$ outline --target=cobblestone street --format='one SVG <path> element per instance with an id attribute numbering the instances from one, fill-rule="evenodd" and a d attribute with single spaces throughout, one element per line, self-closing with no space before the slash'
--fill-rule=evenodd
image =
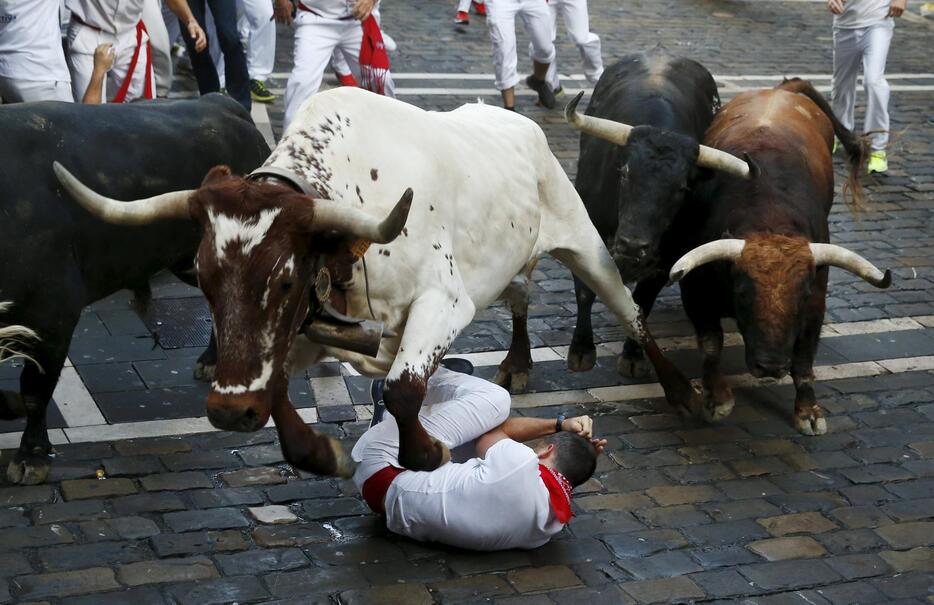
<path id="1" fill-rule="evenodd" d="M 729 322 L 723 369 L 736 391 L 737 408 L 721 426 L 684 419 L 666 403 L 656 379 L 628 380 L 615 372 L 623 332 L 603 304 L 593 308 L 598 365 L 588 373 L 571 373 L 565 361 L 577 311 L 570 272 L 547 258 L 535 270 L 529 325 L 535 361 L 527 393 L 513 397 L 514 414 L 552 418 L 559 413 L 594 415 L 596 433 L 610 441 L 593 478 L 575 491 L 573 521 L 552 542 L 536 550 L 476 554 L 391 536 L 364 504 L 352 482 L 318 478 L 292 469 L 283 459 L 274 428 L 251 434 L 215 432 L 203 416 L 207 387 L 191 375 L 210 332 L 210 317 L 200 293 L 163 274 L 153 281 L 153 317 L 145 323 L 130 309 L 127 291 L 99 302 L 85 310 L 48 418 L 56 456 L 46 485 L 13 487 L 0 478 L 0 602 L 61 605 L 262 603 L 343 605 L 485 603 L 520 605 L 566 604 L 737 603 L 752 605 L 934 604 L 934 70 L 934 20 L 918 17 L 919 2 L 912 2 L 897 26 L 887 69 L 892 87 L 892 139 L 888 176 L 865 178 L 868 210 L 855 217 L 838 199 L 831 217 L 831 238 L 893 272 L 893 287 L 880 291 L 843 270 L 831 270 L 824 332 L 815 368 L 817 396 L 828 413 L 828 435 L 800 436 L 790 423 L 794 391 L 789 379 L 761 383 L 746 373 L 741 338 Z M 604 62 L 658 44 L 703 63 L 716 77 L 724 102 L 742 90 L 774 86 L 784 76 L 808 76 L 826 95 L 830 84 L 832 29 L 824 1 L 590 0 L 591 28 L 602 37 Z M 391 57 L 400 99 L 427 109 L 448 110 L 477 99 L 499 105 L 492 81 L 489 35 L 482 16 L 472 16 L 470 27 L 454 29 L 454 4 L 414 0 L 388 0 L 382 7 L 383 25 L 400 46 Z M 352 442 L 367 428 L 372 411 L 368 379 L 333 361 L 292 380 L 291 395 L 303 418 L 325 432 Z M 480 376 L 491 379 L 511 340 L 510 315 L 502 305 L 480 312 L 451 350 L 473 361 Z M 700 377 L 700 359 L 676 286 L 661 294 L 649 323 L 669 357 L 692 378 Z M 579 139 L 558 111 L 542 110 L 521 87 L 516 108 L 543 127 L 553 151 L 573 179 Z M 291 61 L 291 34 L 280 26 L 276 69 L 269 87 L 281 97 L 273 105 L 254 107 L 256 122 L 273 139 L 281 134 L 284 89 Z M 559 25 L 559 70 L 566 75 L 564 105 L 583 84 L 579 57 Z M 0 469 L 5 469 L 18 444 L 24 422 L 0 422 Z M 18 365 L 0 364 L 0 389 L 18 389 Z M 177 76 L 177 96 L 188 96 L 195 86 L 184 74 Z M 520 72 L 528 69 L 527 38 L 519 33 Z M 845 170 L 836 158 L 838 190 Z"/>

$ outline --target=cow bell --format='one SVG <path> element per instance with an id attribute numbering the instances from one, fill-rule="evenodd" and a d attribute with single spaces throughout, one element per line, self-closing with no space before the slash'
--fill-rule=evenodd
<path id="1" fill-rule="evenodd" d="M 313 342 L 323 345 L 362 354 L 371 357 L 377 357 L 384 330 L 384 323 L 372 320 L 362 320 L 358 323 L 350 324 L 333 320 L 327 316 L 323 316 L 316 319 L 302 329 L 302 333 Z"/>

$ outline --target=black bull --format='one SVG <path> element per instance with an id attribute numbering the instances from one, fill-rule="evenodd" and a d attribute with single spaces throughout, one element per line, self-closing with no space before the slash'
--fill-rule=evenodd
<path id="1" fill-rule="evenodd" d="M 14 303 L 2 322 L 30 326 L 42 339 L 28 351 L 42 369 L 27 361 L 20 375 L 20 392 L 0 391 L 0 419 L 28 418 L 18 452 L 8 468 L 8 478 L 15 483 L 41 483 L 48 473 L 50 448 L 46 425 L 46 410 L 65 360 L 75 327 L 85 306 L 124 288 L 147 289 L 149 277 L 167 267 L 181 273 L 190 268 L 201 236 L 189 222 L 172 221 L 137 227 L 117 227 L 97 220 L 73 203 L 59 185 L 50 166 L 56 159 L 97 190 L 118 199 L 137 199 L 175 190 L 197 187 L 206 173 L 215 165 L 227 164 L 237 173 L 247 173 L 262 163 L 270 150 L 245 110 L 230 98 L 210 95 L 197 100 L 98 105 L 55 103 L 18 104 L 0 107 L 0 128 L 4 143 L 0 176 L 0 299 Z"/>
<path id="2" fill-rule="evenodd" d="M 633 297 L 648 315 L 659 291 L 667 283 L 668 269 L 676 258 L 658 259 L 662 239 L 681 208 L 695 176 L 698 145 L 720 104 L 715 80 L 702 65 L 658 48 L 624 57 L 605 71 L 595 88 L 585 115 L 634 126 L 625 145 L 582 132 L 575 186 L 595 227 L 613 254 L 624 281 L 640 280 Z M 495 381 L 517 393 L 525 390 L 531 361 L 527 328 L 528 297 L 527 280 L 520 276 L 506 296 L 513 314 L 513 341 L 509 352 L 500 367 Z M 567 360 L 570 369 L 583 372 L 594 367 L 596 356 L 591 320 L 594 293 L 575 277 L 577 321 Z M 618 369 L 625 375 L 642 375 L 649 371 L 637 343 L 628 341 Z"/>

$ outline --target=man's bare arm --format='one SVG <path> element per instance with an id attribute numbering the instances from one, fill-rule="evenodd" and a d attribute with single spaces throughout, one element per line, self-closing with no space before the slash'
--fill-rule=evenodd
<path id="1" fill-rule="evenodd" d="M 518 442 L 524 442 L 544 437 L 556 433 L 556 419 L 549 419 L 518 417 L 514 417 L 506 420 L 503 424 L 480 437 L 477 441 L 477 452 L 480 457 L 484 457 L 488 449 L 496 443 L 504 439 L 511 439 Z M 578 434 L 588 439 L 592 438 L 592 419 L 588 416 L 580 416 L 563 420 L 561 424 L 561 430 Z"/>
<path id="2" fill-rule="evenodd" d="M 179 18 L 180 22 L 194 41 L 196 51 L 200 52 L 206 48 L 207 44 L 207 39 L 205 33 L 194 17 L 186 0 L 165 0 L 166 4 L 173 13 Z"/>

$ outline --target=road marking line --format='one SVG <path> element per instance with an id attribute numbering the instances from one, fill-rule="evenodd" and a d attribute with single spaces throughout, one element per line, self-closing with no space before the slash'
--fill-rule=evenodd
<path id="1" fill-rule="evenodd" d="M 455 81 L 484 80 L 492 82 L 496 76 L 491 73 L 423 72 L 412 72 L 400 73 L 392 72 L 393 81 L 418 80 L 451 80 Z M 786 77 L 797 77 L 813 80 L 832 80 L 832 74 L 826 73 L 806 73 L 798 74 L 789 72 L 780 74 L 740 74 L 736 75 L 714 74 L 714 78 L 720 80 L 781 80 Z M 913 73 L 898 72 L 885 74 L 888 80 L 899 79 L 934 79 L 934 73 Z M 582 74 L 559 74 L 561 79 L 566 80 L 586 81 L 586 76 Z M 285 72 L 274 72 L 271 77 L 277 79 L 288 79 L 289 73 Z M 337 83 L 336 78 L 329 78 L 333 83 Z M 528 74 L 522 74 L 523 78 Z"/>
<path id="2" fill-rule="evenodd" d="M 0 450 L 11 449 L 17 449 L 20 445 L 23 432 L 19 431 L 0 434 Z M 49 429 L 48 433 L 50 441 L 53 445 L 65 444 L 70 443 L 62 429 Z"/>
<path id="3" fill-rule="evenodd" d="M 73 366 L 70 359 L 66 359 L 66 363 L 62 370 L 59 380 L 54 390 L 53 397 L 67 425 L 71 427 L 106 424 L 107 422 L 77 371 Z"/>
<path id="4" fill-rule="evenodd" d="M 271 124 L 265 104 L 253 102 L 251 106 L 251 116 L 255 125 L 262 135 L 271 149 L 275 148 L 276 144 Z"/>

